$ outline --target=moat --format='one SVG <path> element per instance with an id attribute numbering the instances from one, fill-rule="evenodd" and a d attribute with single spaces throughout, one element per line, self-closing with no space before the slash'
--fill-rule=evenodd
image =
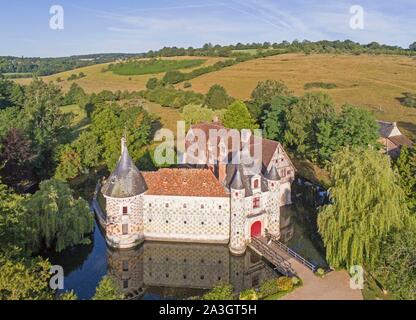
<path id="1" fill-rule="evenodd" d="M 107 274 L 115 277 L 129 299 L 157 300 L 162 299 L 184 299 L 201 295 L 210 289 L 219 281 L 232 284 L 237 292 L 250 288 L 257 287 L 263 282 L 278 275 L 271 265 L 251 250 L 247 250 L 243 256 L 235 256 L 231 255 L 227 246 L 217 245 L 193 244 L 154 242 L 146 242 L 137 248 L 126 250 L 115 250 L 108 247 L 100 229 L 96 223 L 91 245 L 78 246 L 55 255 L 49 256 L 52 263 L 63 266 L 65 273 L 65 290 L 73 290 L 80 299 L 89 299 L 94 295 L 96 287 L 103 276 Z M 281 213 L 281 241 L 316 265 L 326 267 L 326 263 L 321 250 L 317 249 L 315 236 L 308 224 L 303 207 L 296 206 L 284 207 Z"/>

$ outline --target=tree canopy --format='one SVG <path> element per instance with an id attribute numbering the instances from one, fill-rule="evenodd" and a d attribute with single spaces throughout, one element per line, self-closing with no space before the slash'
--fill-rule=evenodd
<path id="1" fill-rule="evenodd" d="M 225 112 L 223 116 L 223 123 L 225 127 L 239 130 L 246 129 L 256 129 L 259 127 L 252 118 L 248 110 L 246 105 L 241 101 L 237 101 L 232 103 Z"/>
<path id="2" fill-rule="evenodd" d="M 354 265 L 362 265 L 373 267 L 381 252 L 381 246 L 384 239 L 393 229 L 402 229 L 409 217 L 409 213 L 405 201 L 405 196 L 402 190 L 397 184 L 397 178 L 391 168 L 389 158 L 372 149 L 357 149 L 345 148 L 336 154 L 331 164 L 330 171 L 333 184 L 329 191 L 331 200 L 331 204 L 324 206 L 321 210 L 318 217 L 319 230 L 326 248 L 328 261 L 334 267 L 342 267 Z"/>
<path id="3" fill-rule="evenodd" d="M 110 276 L 104 276 L 96 289 L 95 295 L 93 296 L 92 300 L 122 300 L 124 299 L 124 295 L 121 290 L 119 286 L 114 278 Z"/>
<path id="4" fill-rule="evenodd" d="M 399 157 L 394 164 L 394 168 L 398 171 L 399 175 L 399 183 L 404 191 L 407 198 L 407 201 L 410 211 L 416 214 L 416 147 L 411 148 L 404 146 L 401 151 Z"/>
<path id="5" fill-rule="evenodd" d="M 94 226 L 93 217 L 90 211 L 88 203 L 81 198 L 75 199 L 72 191 L 66 183 L 55 180 L 46 180 L 41 183 L 38 191 L 26 201 L 25 206 L 28 213 L 27 218 L 28 225 L 31 229 L 27 238 L 27 245 L 35 252 L 44 247 L 49 248 L 53 248 L 57 253 L 67 248 L 79 244 L 89 243 L 88 235 L 92 232 Z"/>
<path id="6" fill-rule="evenodd" d="M 233 98 L 228 95 L 224 87 L 216 84 L 211 87 L 206 95 L 205 101 L 205 105 L 209 108 L 213 110 L 226 109 L 234 100 Z"/>

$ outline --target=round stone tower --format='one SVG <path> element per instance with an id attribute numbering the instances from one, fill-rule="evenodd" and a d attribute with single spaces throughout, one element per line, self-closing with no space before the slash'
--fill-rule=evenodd
<path id="1" fill-rule="evenodd" d="M 230 184 L 231 202 L 231 211 L 230 240 L 229 247 L 232 254 L 238 255 L 243 255 L 246 249 L 245 232 L 245 189 L 243 181 L 243 168 L 239 165 L 235 165 L 235 172 L 233 176 Z"/>
<path id="2" fill-rule="evenodd" d="M 140 243 L 143 239 L 143 195 L 147 189 L 146 183 L 142 175 L 133 162 L 128 152 L 125 138 L 122 137 L 121 156 L 115 170 L 110 176 L 104 184 L 101 191 L 106 200 L 106 221 L 105 225 L 106 239 L 110 246 L 118 248 L 130 248 Z"/>
<path id="3" fill-rule="evenodd" d="M 280 235 L 280 202 L 279 198 L 280 190 L 280 177 L 278 173 L 278 169 L 276 168 L 276 164 L 273 163 L 272 167 L 270 169 L 266 174 L 265 177 L 267 181 L 269 192 L 267 208 L 267 222 L 268 220 L 267 226 L 268 232 L 274 236 L 279 237 Z"/>

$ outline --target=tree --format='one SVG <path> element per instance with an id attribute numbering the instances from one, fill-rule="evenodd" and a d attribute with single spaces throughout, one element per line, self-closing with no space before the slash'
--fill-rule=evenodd
<path id="1" fill-rule="evenodd" d="M 163 83 L 168 84 L 176 84 L 185 80 L 185 76 L 182 72 L 175 70 L 171 71 L 168 71 L 165 75 L 162 80 Z"/>
<path id="2" fill-rule="evenodd" d="M 49 272 L 51 265 L 48 261 L 40 258 L 32 259 L 26 259 L 22 258 L 16 259 L 12 259 L 6 256 L 0 254 L 0 300 L 53 300 L 53 293 L 49 286 L 50 273 Z"/>
<path id="3" fill-rule="evenodd" d="M 284 141 L 284 134 L 287 127 L 286 115 L 287 113 L 294 103 L 296 103 L 297 99 L 293 97 L 276 96 L 271 103 L 270 108 L 264 111 L 263 115 L 261 119 L 263 132 L 266 138 L 273 140 L 280 141 Z"/>
<path id="4" fill-rule="evenodd" d="M 353 265 L 364 265 L 372 268 L 380 255 L 383 239 L 393 230 L 400 230 L 409 218 L 409 213 L 405 203 L 404 193 L 396 183 L 396 177 L 390 166 L 389 158 L 372 149 L 357 149 L 345 148 L 335 155 L 330 170 L 333 185 L 330 189 L 331 204 L 324 206 L 319 213 L 318 220 L 319 231 L 326 247 L 328 261 L 334 267 L 347 267 Z"/>
<path id="5" fill-rule="evenodd" d="M 413 51 L 416 51 L 416 42 L 413 42 L 413 43 L 409 45 L 409 49 Z"/>
<path id="6" fill-rule="evenodd" d="M 54 164 L 54 158 L 56 150 L 59 144 L 65 140 L 70 129 L 70 125 L 71 115 L 62 113 L 60 109 L 60 103 L 62 99 L 62 95 L 60 89 L 51 83 L 47 84 L 40 80 L 36 79 L 26 88 L 26 98 L 23 113 L 28 122 L 26 133 L 31 136 L 34 143 L 34 148 L 38 155 L 34 164 L 40 174 L 37 174 L 42 178 L 49 175 Z"/>
<path id="7" fill-rule="evenodd" d="M 317 154 L 318 161 L 323 164 L 331 160 L 333 154 L 342 148 L 347 146 L 354 147 L 365 147 L 370 145 L 376 148 L 379 137 L 379 127 L 373 115 L 368 111 L 361 108 L 348 105 L 343 105 L 341 115 L 330 114 L 325 118 L 318 122 L 316 130 Z"/>
<path id="8" fill-rule="evenodd" d="M 196 105 L 188 105 L 183 108 L 182 116 L 188 126 L 189 126 L 200 123 L 201 122 L 211 122 L 216 116 L 220 120 L 221 120 L 225 111 L 226 110 L 217 110 L 215 111 L 211 109 L 202 106 Z"/>
<path id="9" fill-rule="evenodd" d="M 416 229 L 414 224 L 413 224 L 401 232 L 394 232 L 383 242 L 380 257 L 377 262 L 374 274 L 383 285 L 388 290 L 399 299 L 410 300 L 416 300 Z"/>
<path id="10" fill-rule="evenodd" d="M 416 213 L 416 147 L 411 148 L 404 146 L 401 151 L 399 157 L 394 164 L 394 168 L 398 171 L 399 175 L 399 183 L 401 187 L 404 191 L 406 195 L 409 208 L 411 212 Z"/>
<path id="11" fill-rule="evenodd" d="M 118 161 L 121 151 L 120 140 L 125 132 L 131 157 L 137 159 L 141 156 L 143 147 L 148 144 L 152 127 L 151 126 L 151 120 L 147 112 L 141 106 L 133 106 L 129 108 L 122 108 L 115 103 L 110 105 L 104 105 L 93 114 L 92 123 L 90 128 L 102 149 L 101 157 L 106 163 L 109 170 L 113 170 Z"/>
<path id="12" fill-rule="evenodd" d="M 68 105 L 77 104 L 81 103 L 86 97 L 86 94 L 84 90 L 78 84 L 74 83 L 72 83 L 70 87 L 70 89 L 67 93 L 64 98 L 64 105 Z"/>
<path id="13" fill-rule="evenodd" d="M 92 300 L 122 300 L 124 299 L 124 295 L 121 290 L 119 286 L 113 277 L 108 276 L 104 276 L 96 289 L 95 295 L 93 296 Z"/>
<path id="14" fill-rule="evenodd" d="M 26 212 L 23 203 L 24 197 L 15 193 L 4 184 L 0 184 L 0 244 L 1 242 L 0 250 L 0 254 L 3 252 L 8 252 L 16 248 L 24 248 L 26 241 L 26 229 L 25 220 Z"/>
<path id="15" fill-rule="evenodd" d="M 32 150 L 32 142 L 24 136 L 22 131 L 15 129 L 11 129 L 1 141 L 0 144 L 2 145 L 0 157 L 0 167 L 3 167 L 0 171 L 1 174 L 5 183 L 11 186 L 17 186 L 23 180 L 30 180 L 32 176 L 30 167 L 30 163 L 34 160 L 36 156 Z"/>
<path id="16" fill-rule="evenodd" d="M 219 283 L 217 283 L 210 292 L 207 293 L 203 295 L 203 300 L 235 300 L 234 294 L 233 291 L 233 286 L 229 284 Z"/>
<path id="17" fill-rule="evenodd" d="M 244 103 L 240 101 L 235 101 L 237 102 L 232 103 L 225 112 L 223 118 L 223 122 L 224 126 L 228 128 L 240 130 L 245 129 L 257 129 L 258 125 L 256 124 L 254 119 L 252 119 L 247 107 Z"/>
<path id="18" fill-rule="evenodd" d="M 158 79 L 156 78 L 150 78 L 147 83 L 146 86 L 147 89 L 151 90 L 155 89 L 158 85 Z"/>
<path id="19" fill-rule="evenodd" d="M 252 102 L 262 110 L 269 107 L 273 100 L 277 96 L 285 96 L 287 97 L 293 94 L 282 81 L 268 80 L 264 81 L 260 81 L 255 88 L 251 94 L 251 98 Z"/>
<path id="20" fill-rule="evenodd" d="M 307 156 L 312 160 L 316 160 L 317 156 L 317 142 L 316 135 L 318 124 L 320 121 L 330 118 L 334 113 L 334 103 L 328 94 L 320 93 L 308 93 L 297 101 L 290 109 L 286 116 L 287 122 L 287 129 L 285 132 L 285 143 L 296 150 L 301 156 Z"/>
<path id="21" fill-rule="evenodd" d="M 56 170 L 55 177 L 56 179 L 64 181 L 72 179 L 76 177 L 81 173 L 82 169 L 81 158 L 80 154 L 75 151 L 71 146 L 67 145 L 61 152 L 58 166 Z"/>
<path id="22" fill-rule="evenodd" d="M 223 87 L 219 85 L 215 84 L 209 90 L 206 96 L 205 101 L 205 105 L 209 108 L 213 110 L 225 109 L 226 108 L 233 102 L 233 100 L 227 93 L 224 87 Z"/>
<path id="23" fill-rule="evenodd" d="M 40 185 L 39 190 L 25 202 L 25 207 L 28 213 L 27 218 L 31 231 L 28 237 L 28 246 L 35 252 L 44 247 L 54 249 L 57 253 L 65 249 L 65 248 L 80 244 L 87 244 L 90 240 L 85 236 L 92 232 L 94 226 L 93 217 L 90 212 L 89 206 L 87 202 L 81 198 L 77 199 L 73 198 L 73 193 L 68 184 L 53 179 L 44 181 Z"/>
<path id="24" fill-rule="evenodd" d="M 78 298 L 76 294 L 72 290 L 70 291 L 65 292 L 59 296 L 59 300 L 72 301 L 78 300 Z"/>

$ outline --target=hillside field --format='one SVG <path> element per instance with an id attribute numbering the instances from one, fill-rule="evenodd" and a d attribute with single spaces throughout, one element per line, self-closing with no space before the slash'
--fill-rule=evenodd
<path id="1" fill-rule="evenodd" d="M 377 119 L 389 121 L 397 121 L 401 129 L 416 141 L 416 109 L 402 106 L 397 99 L 401 97 L 403 92 L 416 92 L 416 59 L 402 56 L 336 55 L 317 54 L 313 55 L 295 54 L 285 54 L 245 62 L 211 73 L 203 75 L 190 81 L 192 85 L 191 90 L 205 94 L 213 84 L 219 84 L 225 87 L 230 95 L 243 100 L 249 99 L 251 92 L 259 81 L 269 79 L 282 80 L 298 95 L 303 95 L 306 91 L 311 92 L 320 90 L 328 93 L 339 106 L 348 103 L 364 107 L 374 112 Z M 315 89 L 305 90 L 303 85 L 314 82 L 335 83 L 337 87 L 333 89 Z"/>
<path id="2" fill-rule="evenodd" d="M 103 70 L 108 68 L 109 63 L 105 63 L 81 68 L 44 77 L 40 77 L 47 82 L 53 81 L 65 91 L 69 90 L 69 88 L 73 82 L 78 84 L 88 93 L 96 93 L 105 90 L 115 91 L 119 90 L 138 91 L 145 89 L 147 81 L 152 77 L 161 78 L 163 77 L 165 73 L 138 75 L 118 75 L 110 71 L 102 72 Z M 201 57 L 206 62 L 192 68 L 180 69 L 180 71 L 189 72 L 197 68 L 214 64 L 219 61 L 225 60 L 225 58 L 219 58 Z M 73 74 L 78 74 L 81 72 L 85 73 L 86 77 L 72 81 L 66 81 Z M 199 57 L 183 57 L 162 58 L 164 60 L 192 60 L 199 59 Z M 17 83 L 24 84 L 28 84 L 33 79 L 29 78 L 24 78 L 22 79 L 14 79 Z M 61 78 L 62 82 L 56 82 L 57 78 Z M 142 61 L 149 60 L 147 59 L 139 59 Z"/>

